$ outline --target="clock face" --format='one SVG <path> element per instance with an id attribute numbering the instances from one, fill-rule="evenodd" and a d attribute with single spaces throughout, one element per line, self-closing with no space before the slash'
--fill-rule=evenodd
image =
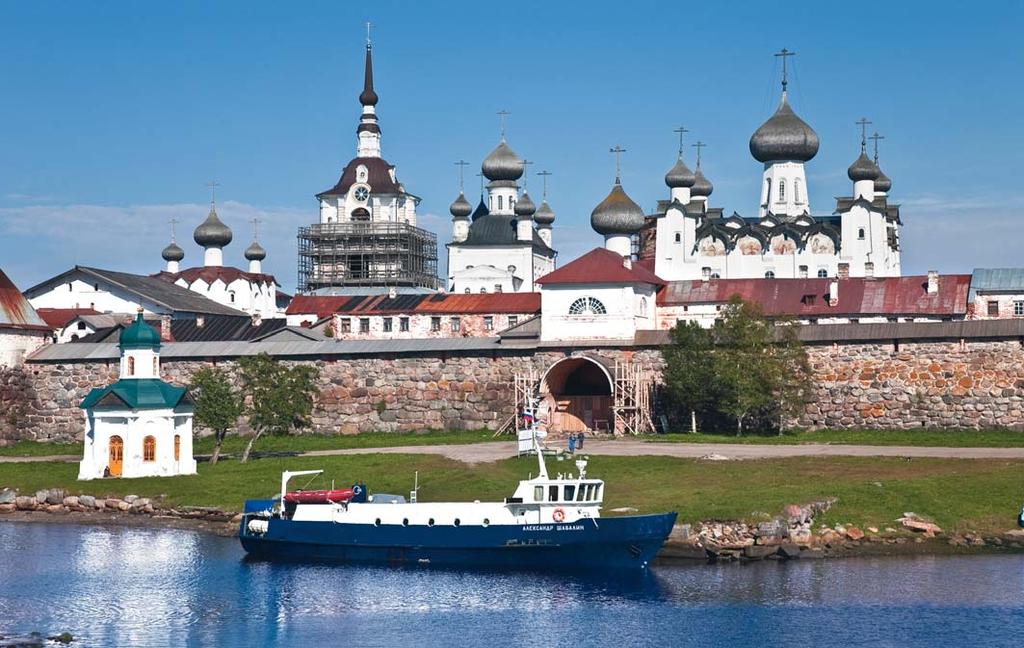
<path id="1" fill-rule="evenodd" d="M 354 195 L 355 199 L 360 202 L 364 202 L 368 199 L 369 193 L 369 189 L 365 187 L 359 187 L 355 189 Z"/>

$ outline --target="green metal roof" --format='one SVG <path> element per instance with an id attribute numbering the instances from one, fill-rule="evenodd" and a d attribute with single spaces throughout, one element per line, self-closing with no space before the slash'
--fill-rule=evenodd
<path id="1" fill-rule="evenodd" d="M 143 318 L 143 314 L 140 310 L 134 322 L 122 331 L 120 335 L 119 345 L 121 349 L 150 349 L 159 350 L 160 346 L 160 333 L 154 328 L 145 323 Z"/>
<path id="2" fill-rule="evenodd" d="M 108 386 L 91 390 L 79 405 L 83 409 L 99 406 L 117 406 L 132 409 L 154 409 L 173 408 L 183 403 L 190 405 L 192 401 L 185 387 L 178 387 L 158 379 L 122 379 Z"/>

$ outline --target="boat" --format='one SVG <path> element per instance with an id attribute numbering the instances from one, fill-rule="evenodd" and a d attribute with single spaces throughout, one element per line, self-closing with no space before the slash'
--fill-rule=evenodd
<path id="1" fill-rule="evenodd" d="M 547 434 L 536 425 L 535 398 L 521 415 L 520 439 L 528 432 L 538 464 L 538 476 L 521 480 L 512 495 L 499 502 L 418 502 L 418 472 L 408 499 L 402 495 L 371 493 L 364 483 L 355 483 L 351 489 L 324 491 L 288 491 L 289 482 L 295 477 L 322 475 L 322 470 L 286 471 L 282 474 L 280 494 L 275 498 L 246 500 L 239 531 L 240 541 L 247 554 L 264 559 L 308 560 L 425 565 L 596 570 L 648 567 L 668 536 L 676 520 L 676 513 L 601 517 L 605 483 L 588 475 L 586 457 L 575 460 L 576 472 L 548 474 L 541 441 Z"/>

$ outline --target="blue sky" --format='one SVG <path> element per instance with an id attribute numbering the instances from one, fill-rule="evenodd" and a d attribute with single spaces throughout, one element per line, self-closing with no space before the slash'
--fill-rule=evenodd
<path id="1" fill-rule="evenodd" d="M 263 221 L 261 238 L 269 253 L 265 267 L 290 291 L 295 284 L 295 229 L 318 218 L 314 194 L 333 185 L 345 163 L 354 156 L 365 20 L 374 21 L 375 67 L 384 152 L 408 190 L 422 197 L 420 223 L 438 233 L 442 265 L 450 229 L 447 207 L 457 193 L 456 159 L 468 160 L 467 195 L 475 195 L 479 163 L 498 140 L 498 109 L 509 109 L 508 142 L 521 155 L 551 171 L 549 200 L 556 213 L 555 240 L 562 264 L 600 242 L 589 226 L 589 211 L 606 195 L 615 174 L 609 146 L 623 145 L 623 187 L 646 210 L 668 194 L 662 178 L 675 159 L 675 128 L 682 124 L 706 144 L 703 169 L 715 185 L 712 204 L 748 216 L 756 210 L 761 170 L 746 148 L 749 137 L 778 101 L 779 64 L 771 54 L 784 46 L 798 53 L 790 86 L 793 108 L 820 133 L 822 148 L 807 170 L 813 213 L 831 213 L 835 196 L 851 192 L 845 171 L 858 153 L 857 119 L 866 115 L 883 136 L 881 164 L 894 183 L 891 199 L 902 204 L 904 272 L 969 272 L 973 266 L 1024 265 L 1019 243 L 1024 229 L 1024 189 L 1018 176 L 1024 163 L 1023 2 L 988 2 L 965 11 L 962 2 L 823 4 L 592 2 L 587 3 L 227 2 L 111 3 L 8 2 L 0 4 L 0 264 L 23 289 L 76 263 L 134 272 L 158 272 L 173 216 L 188 265 L 202 263 L 190 232 L 205 217 L 208 180 L 217 179 L 221 215 L 236 232 L 225 261 L 240 264 L 254 215 Z M 528 179 L 533 197 L 539 199 L 539 177 Z"/>

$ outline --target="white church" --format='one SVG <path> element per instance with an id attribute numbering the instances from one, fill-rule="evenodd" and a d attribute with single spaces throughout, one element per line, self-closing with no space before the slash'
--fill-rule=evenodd
<path id="1" fill-rule="evenodd" d="M 119 380 L 113 384 L 90 391 L 80 405 L 85 414 L 84 448 L 78 479 L 87 480 L 109 477 L 145 477 L 195 474 L 197 469 L 192 450 L 194 404 L 185 387 L 171 385 L 160 378 L 160 336 L 158 331 L 145 323 L 141 309 L 134 322 L 121 332 L 119 345 L 121 353 Z"/>

